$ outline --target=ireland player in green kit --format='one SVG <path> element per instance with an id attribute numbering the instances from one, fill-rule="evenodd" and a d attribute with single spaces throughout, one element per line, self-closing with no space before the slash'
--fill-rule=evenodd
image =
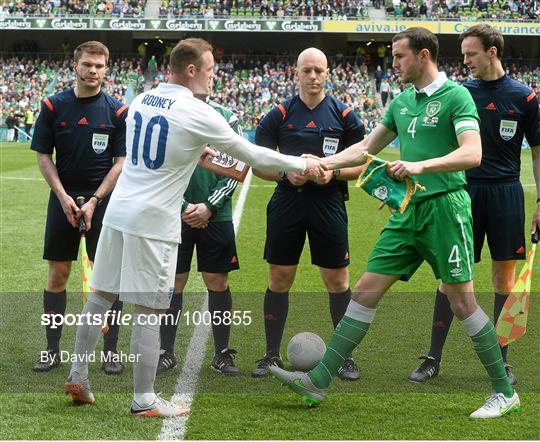
<path id="1" fill-rule="evenodd" d="M 411 83 L 415 86 L 407 89 L 393 100 L 382 121 L 367 138 L 344 151 L 322 160 L 328 169 L 361 165 L 365 160 L 363 153 L 377 154 L 398 135 L 402 159 L 389 164 L 387 173 L 397 179 L 403 179 L 407 176 L 417 176 L 419 182 L 426 187 L 426 192 L 415 194 L 404 214 L 394 212 L 381 234 L 369 258 L 366 271 L 355 286 L 352 298 L 344 317 L 334 331 L 322 361 L 310 373 L 288 372 L 275 366 L 270 369 L 274 376 L 311 404 L 316 404 L 323 400 L 333 377 L 343 361 L 362 340 L 373 320 L 379 300 L 398 279 L 408 280 L 424 260 L 428 262 L 440 283 L 439 290 L 448 297 L 454 314 L 461 322 L 473 342 L 473 346 L 491 381 L 493 392 L 484 405 L 470 415 L 474 418 L 495 418 L 520 409 L 519 397 L 508 381 L 493 324 L 476 302 L 472 280 L 474 263 L 470 198 L 464 188 L 466 184 L 464 170 L 479 165 L 481 160 L 481 145 L 476 107 L 468 91 L 447 79 L 437 68 L 438 42 L 436 36 L 424 28 L 411 28 L 394 36 L 392 50 L 395 69 L 403 83 Z"/>

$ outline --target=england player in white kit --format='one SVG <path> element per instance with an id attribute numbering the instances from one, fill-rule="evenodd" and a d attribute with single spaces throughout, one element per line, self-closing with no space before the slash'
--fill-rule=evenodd
<path id="1" fill-rule="evenodd" d="M 178 244 L 181 238 L 181 222 L 180 213 L 183 194 L 205 146 L 210 144 L 259 169 L 305 172 L 320 175 L 322 171 L 317 160 L 282 155 L 272 150 L 253 145 L 235 133 L 220 114 L 193 95 L 210 94 L 214 68 L 211 44 L 201 39 L 192 38 L 181 41 L 172 51 L 170 64 L 171 76 L 168 83 L 136 97 L 131 105 L 126 119 L 127 129 L 126 144 L 127 154 L 123 169 L 109 203 L 97 249 L 92 284 L 95 292 L 90 295 L 82 313 L 91 318 L 101 317 L 107 312 L 118 293 L 121 300 L 135 304 L 135 309 L 130 351 L 133 357 L 134 395 L 131 410 L 132 415 L 169 417 L 182 415 L 189 412 L 188 408 L 162 399 L 154 393 L 154 382 L 159 356 L 159 324 L 151 316 L 164 313 L 169 306 L 173 288 Z M 78 326 L 72 367 L 64 388 L 76 403 L 94 403 L 88 380 L 88 363 L 94 352 L 100 333 L 101 325 L 88 321 Z"/>

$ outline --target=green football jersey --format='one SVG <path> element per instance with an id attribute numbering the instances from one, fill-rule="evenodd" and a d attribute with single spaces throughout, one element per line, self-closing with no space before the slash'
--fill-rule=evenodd
<path id="1" fill-rule="evenodd" d="M 479 119 L 474 101 L 466 88 L 447 79 L 445 74 L 440 73 L 438 78 L 430 85 L 421 91 L 417 91 L 414 87 L 409 88 L 393 99 L 381 123 L 387 128 L 398 135 L 400 144 L 400 160 L 415 162 L 445 156 L 459 147 L 457 136 L 467 130 L 474 130 L 479 131 Z M 417 192 L 411 200 L 411 204 L 422 201 L 435 195 L 463 188 L 467 184 L 464 171 L 456 172 L 442 172 L 421 174 L 415 177 L 419 183 L 426 187 L 426 192 Z"/>
<path id="2" fill-rule="evenodd" d="M 185 192 L 182 207 L 183 212 L 189 203 L 205 203 L 208 208 L 214 213 L 209 222 L 226 221 L 232 221 L 232 205 L 231 198 L 238 184 L 238 181 L 217 174 L 198 165 L 195 170 L 191 178 L 188 186 Z M 242 130 L 238 119 L 235 114 L 226 108 L 210 100 L 206 102 L 223 116 L 235 132 L 242 136 Z"/>

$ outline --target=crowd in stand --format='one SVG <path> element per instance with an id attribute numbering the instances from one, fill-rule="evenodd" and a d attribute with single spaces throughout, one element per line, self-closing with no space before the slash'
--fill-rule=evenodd
<path id="1" fill-rule="evenodd" d="M 235 57 L 234 61 L 230 59 L 217 60 L 212 99 L 235 112 L 242 122 L 244 130 L 254 130 L 258 122 L 272 107 L 295 93 L 294 62 L 286 56 L 279 60 L 245 56 L 247 57 Z M 330 76 L 325 88 L 328 93 L 333 95 L 353 108 L 365 122 L 368 132 L 373 126 L 372 122 L 377 121 L 381 116 L 381 111 L 377 106 L 375 95 L 367 65 L 363 63 L 359 66 L 351 60 L 346 60 L 340 57 L 335 57 L 330 63 Z M 153 87 L 157 86 L 160 82 L 166 80 L 167 65 L 162 65 L 156 72 L 153 82 Z"/>
<path id="2" fill-rule="evenodd" d="M 260 120 L 272 107 L 295 93 L 294 68 L 294 59 L 286 56 L 278 58 L 242 56 L 231 59 L 217 59 L 213 99 L 236 113 L 242 122 L 244 130 L 254 130 Z M 0 59 L 0 111 L 4 121 L 11 113 L 22 122 L 29 109 L 37 113 L 43 97 L 71 87 L 74 83 L 74 76 L 71 64 L 67 60 L 28 59 L 16 58 Z M 330 59 L 330 75 L 325 88 L 328 94 L 332 94 L 351 107 L 361 118 L 369 133 L 381 118 L 388 103 L 404 89 L 392 68 L 369 70 L 365 62 L 357 63 L 352 59 L 337 56 Z M 152 77 L 144 76 L 140 60 L 123 58 L 111 61 L 104 90 L 123 102 L 130 82 L 132 91 L 142 92 L 147 78 L 152 82 L 152 88 L 167 80 L 167 66 L 158 64 L 152 73 Z M 506 65 L 506 70 L 509 75 L 527 84 L 540 95 L 540 67 L 513 62 Z M 457 61 L 440 64 L 440 70 L 445 71 L 450 79 L 460 83 L 472 78 L 461 62 Z"/>
<path id="3" fill-rule="evenodd" d="M 75 82 L 72 64 L 68 59 L 60 60 L 51 60 L 39 58 L 32 59 L 21 57 L 15 57 L 7 59 L 0 58 L 0 113 L 5 121 L 11 113 L 20 123 L 29 110 L 37 115 L 42 99 L 46 96 L 56 93 L 73 86 Z M 111 60 L 104 91 L 123 102 L 130 80 L 134 84 L 132 89 L 136 90 L 141 77 L 144 85 L 143 72 L 137 60 L 125 59 Z"/>
<path id="4" fill-rule="evenodd" d="M 419 0 L 415 1 L 387 0 L 386 9 L 386 13 L 389 18 L 414 18 L 418 17 L 426 19 L 440 19 L 461 20 L 465 19 L 470 21 L 487 20 L 534 20 L 536 21 L 540 19 L 540 0 Z"/>
<path id="5" fill-rule="evenodd" d="M 111 16 L 128 17 L 144 17 L 145 0 L 17 0 L 0 0 L 0 18 L 11 17 L 26 16 L 59 17 L 73 15 Z"/>
<path id="6" fill-rule="evenodd" d="M 202 17 L 208 19 L 230 17 L 293 17 L 305 20 L 319 20 L 334 19 L 338 20 L 361 19 L 368 16 L 368 7 L 373 6 L 379 8 L 383 0 L 162 0 L 158 15 L 163 18 L 185 18 Z M 411 18 L 463 20 L 540 20 L 540 0 L 385 0 L 386 15 L 390 18 Z M 34 16 L 55 17 L 71 15 L 114 16 L 127 17 L 144 17 L 146 0 L 0 0 L 0 18 L 11 16 Z"/>
<path id="7" fill-rule="evenodd" d="M 295 17 L 307 20 L 337 19 L 342 20 L 362 18 L 368 15 L 368 10 L 371 0 L 281 0 L 275 1 L 269 0 L 162 0 L 160 10 L 160 17 L 182 17 L 186 18 L 195 16 L 207 18 L 240 17 Z"/>

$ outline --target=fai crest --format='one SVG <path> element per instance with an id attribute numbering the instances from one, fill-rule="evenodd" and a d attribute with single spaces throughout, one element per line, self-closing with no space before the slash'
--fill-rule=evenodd
<path id="1" fill-rule="evenodd" d="M 94 133 L 92 139 L 92 147 L 94 151 L 98 154 L 99 154 L 103 153 L 106 149 L 108 145 L 109 134 L 104 134 Z"/>
<path id="2" fill-rule="evenodd" d="M 434 116 L 440 111 L 441 107 L 441 102 L 439 101 L 432 101 L 427 104 L 426 109 L 426 114 L 429 118 Z"/>
<path id="3" fill-rule="evenodd" d="M 372 195 L 376 198 L 384 202 L 388 199 L 388 188 L 385 186 L 379 186 L 373 190 Z"/>
<path id="4" fill-rule="evenodd" d="M 500 135 L 503 140 L 507 141 L 511 140 L 516 133 L 517 127 L 517 121 L 507 120 L 501 120 L 500 125 L 499 131 Z"/>
<path id="5" fill-rule="evenodd" d="M 337 152 L 339 144 L 339 139 L 335 138 L 327 137 L 325 137 L 323 141 L 323 152 L 326 157 L 334 155 Z"/>

